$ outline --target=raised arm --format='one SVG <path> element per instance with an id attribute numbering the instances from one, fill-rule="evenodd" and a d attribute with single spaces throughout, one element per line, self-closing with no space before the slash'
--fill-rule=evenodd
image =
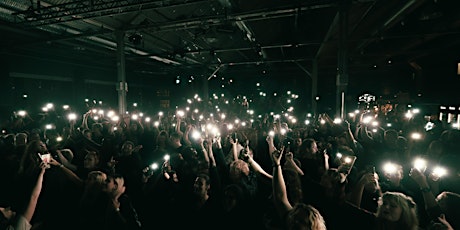
<path id="1" fill-rule="evenodd" d="M 292 205 L 289 202 L 287 195 L 286 187 L 282 172 L 282 168 L 280 164 L 282 155 L 282 152 L 276 150 L 276 151 L 270 153 L 273 165 L 273 177 L 272 182 L 274 202 L 276 208 L 280 217 L 284 217 L 287 212 L 292 209 Z"/>
<path id="2" fill-rule="evenodd" d="M 270 179 L 273 179 L 273 176 L 267 173 L 249 154 L 245 154 L 246 157 L 248 157 L 248 162 L 253 170 Z"/>
<path id="3" fill-rule="evenodd" d="M 294 153 L 290 152 L 285 155 L 286 157 L 286 161 L 284 165 L 285 167 L 290 168 L 296 171 L 298 174 L 303 176 L 304 174 L 304 173 L 301 168 L 297 165 L 293 158 L 293 154 Z"/>
<path id="4" fill-rule="evenodd" d="M 32 191 L 29 202 L 27 206 L 23 215 L 26 220 L 30 223 L 31 220 L 34 214 L 38 199 L 40 195 L 42 187 L 44 173 L 45 173 L 47 166 L 46 162 L 45 164 L 43 161 L 40 165 L 41 170 L 40 171 L 36 184 Z"/>

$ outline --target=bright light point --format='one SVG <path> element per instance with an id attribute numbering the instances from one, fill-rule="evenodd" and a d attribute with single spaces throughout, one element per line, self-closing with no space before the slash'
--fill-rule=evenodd
<path id="1" fill-rule="evenodd" d="M 204 116 L 202 115 L 200 115 L 199 118 L 201 120 L 203 120 Z"/>
<path id="2" fill-rule="evenodd" d="M 286 129 L 282 128 L 280 131 L 280 132 L 282 135 L 286 134 L 287 130 L 286 132 Z"/>
<path id="3" fill-rule="evenodd" d="M 419 109 L 416 108 L 412 110 L 412 113 L 416 114 L 420 113 L 420 109 Z"/>
<path id="4" fill-rule="evenodd" d="M 95 113 L 93 114 L 97 113 L 98 110 L 96 109 L 92 109 L 92 113 Z"/>
<path id="5" fill-rule="evenodd" d="M 192 102 L 192 100 L 191 99 L 187 99 L 187 103 L 191 104 Z"/>
<path id="6" fill-rule="evenodd" d="M 183 117 L 185 113 L 183 112 L 185 111 L 180 110 L 178 112 L 177 110 L 177 115 L 181 117 Z"/>
<path id="7" fill-rule="evenodd" d="M 42 111 L 44 112 L 47 112 L 48 110 L 48 108 L 46 107 L 42 107 Z"/>
<path id="8" fill-rule="evenodd" d="M 160 111 L 158 114 L 159 116 L 163 116 L 164 113 Z"/>
<path id="9" fill-rule="evenodd" d="M 134 114 L 130 117 L 134 120 L 137 120 L 139 118 L 137 114 Z"/>
<path id="10" fill-rule="evenodd" d="M 246 122 L 242 122 L 241 124 L 242 126 L 246 126 Z"/>
<path id="11" fill-rule="evenodd" d="M 342 119 L 338 118 L 335 118 L 333 122 L 334 124 L 338 124 L 342 123 Z"/>
<path id="12" fill-rule="evenodd" d="M 233 129 L 233 125 L 232 124 L 228 124 L 227 128 L 229 129 L 227 130 L 232 130 Z"/>
<path id="13" fill-rule="evenodd" d="M 352 161 L 353 160 L 349 157 L 345 157 L 344 160 L 345 163 L 350 164 Z"/>
<path id="14" fill-rule="evenodd" d="M 385 173 L 392 174 L 396 173 L 397 169 L 396 165 L 392 163 L 386 163 L 385 165 L 384 163 L 383 169 Z"/>
<path id="15" fill-rule="evenodd" d="M 152 163 L 150 166 L 151 169 L 154 170 L 158 169 L 158 164 L 156 163 Z"/>
<path id="16" fill-rule="evenodd" d="M 411 136 L 412 139 L 417 140 L 421 139 L 422 135 L 421 134 L 416 132 L 417 133 L 412 133 Z"/>
<path id="17" fill-rule="evenodd" d="M 63 105 L 62 109 L 63 108 L 65 110 L 69 109 L 69 105 Z"/>
<path id="18" fill-rule="evenodd" d="M 290 106 L 292 107 L 289 107 L 287 111 L 290 112 L 292 112 L 294 109 L 294 107 Z"/>
<path id="19" fill-rule="evenodd" d="M 434 176 L 441 177 L 446 175 L 447 174 L 447 170 L 444 168 L 437 166 L 439 167 L 436 167 L 434 168 L 432 173 Z"/>
<path id="20" fill-rule="evenodd" d="M 287 103 L 291 103 L 291 100 L 289 99 L 288 98 Z"/>
<path id="21" fill-rule="evenodd" d="M 297 119 L 293 118 L 292 117 L 291 122 L 295 124 L 297 121 Z"/>
<path id="22" fill-rule="evenodd" d="M 371 116 L 367 116 L 363 118 L 363 123 L 366 124 L 370 123 L 371 122 L 373 118 Z"/>
<path id="23" fill-rule="evenodd" d="M 307 117 L 312 117 L 312 114 L 311 113 L 307 113 Z"/>
<path id="24" fill-rule="evenodd" d="M 49 109 L 51 109 L 55 106 L 51 103 L 47 103 L 49 104 L 46 104 L 46 107 Z"/>
<path id="25" fill-rule="evenodd" d="M 68 115 L 68 119 L 71 120 L 76 120 L 77 116 L 75 113 L 71 113 L 69 114 Z"/>
<path id="26" fill-rule="evenodd" d="M 256 83 L 256 86 L 259 87 L 260 85 L 260 83 Z"/>
<path id="27" fill-rule="evenodd" d="M 413 116 L 413 114 L 409 112 L 408 111 L 405 115 L 406 118 L 412 118 Z"/>
<path id="28" fill-rule="evenodd" d="M 375 129 L 372 129 L 373 134 L 374 133 L 377 133 L 378 130 L 374 128 Z"/>
<path id="29" fill-rule="evenodd" d="M 426 160 L 419 158 L 415 160 L 414 160 L 413 164 L 414 168 L 415 168 L 420 171 L 423 172 L 425 171 L 427 164 Z"/>
<path id="30" fill-rule="evenodd" d="M 361 112 L 359 110 L 355 110 L 354 112 L 355 114 L 359 114 Z"/>
<path id="31" fill-rule="evenodd" d="M 452 127 L 458 129 L 460 127 L 458 123 L 454 123 L 453 122 Z"/>
<path id="32" fill-rule="evenodd" d="M 336 156 L 336 157 L 340 159 L 340 157 L 341 159 L 343 155 L 341 153 L 337 153 Z"/>
<path id="33" fill-rule="evenodd" d="M 238 124 L 240 122 L 239 119 L 237 119 L 233 122 L 236 124 Z"/>
<path id="34" fill-rule="evenodd" d="M 387 123 L 387 127 L 392 127 L 392 124 L 391 123 Z"/>
<path id="35" fill-rule="evenodd" d="M 291 93 L 291 91 L 287 91 L 287 94 L 290 95 Z"/>
<path id="36" fill-rule="evenodd" d="M 201 133 L 197 131 L 193 131 L 192 136 L 192 138 L 197 139 L 199 139 L 201 137 Z"/>
<path id="37" fill-rule="evenodd" d="M 163 159 L 166 161 L 168 161 L 170 159 L 170 155 L 166 154 L 166 156 L 165 154 Z"/>
<path id="38" fill-rule="evenodd" d="M 154 124 L 155 127 L 158 127 L 160 123 L 157 121 L 155 121 Z"/>
<path id="39" fill-rule="evenodd" d="M 18 115 L 23 117 L 27 114 L 26 111 L 22 110 L 20 110 L 19 112 L 18 110 Z"/>
<path id="40" fill-rule="evenodd" d="M 323 119 L 321 119 L 320 122 L 321 124 L 325 124 L 327 122 Z"/>
<path id="41" fill-rule="evenodd" d="M 60 142 L 64 139 L 63 138 L 59 136 L 59 137 L 56 138 L 57 143 L 58 142 Z"/>
<path id="42" fill-rule="evenodd" d="M 194 113 L 199 113 L 199 111 L 200 110 L 196 109 L 195 108 Z"/>
<path id="43" fill-rule="evenodd" d="M 48 124 L 45 126 L 45 130 L 46 128 L 48 130 L 53 128 L 54 127 L 50 124 Z"/>
<path id="44" fill-rule="evenodd" d="M 348 117 L 352 117 L 352 118 L 356 116 L 354 115 L 356 114 L 352 113 L 347 114 L 350 116 Z"/>
<path id="45" fill-rule="evenodd" d="M 226 115 L 225 114 L 221 114 L 221 119 L 225 119 L 226 117 Z"/>
<path id="46" fill-rule="evenodd" d="M 23 98 L 27 98 L 29 96 L 27 94 L 23 94 Z"/>
<path id="47" fill-rule="evenodd" d="M 142 117 L 145 115 L 143 113 L 139 113 L 139 116 Z"/>
<path id="48" fill-rule="evenodd" d="M 310 120 L 305 120 L 305 124 L 308 125 L 310 124 Z"/>
<path id="49" fill-rule="evenodd" d="M 83 101 L 88 102 L 89 102 L 89 99 L 86 99 Z"/>
<path id="50" fill-rule="evenodd" d="M 374 127 L 379 125 L 380 124 L 376 121 L 374 121 L 370 124 L 372 124 L 373 127 L 374 125 Z"/>
<path id="51" fill-rule="evenodd" d="M 146 117 L 145 120 L 145 122 L 150 122 L 151 120 L 151 118 L 150 117 Z"/>
<path id="52" fill-rule="evenodd" d="M 104 111 L 103 110 L 99 110 L 98 113 L 99 115 L 103 115 L 104 113 Z"/>
<path id="53" fill-rule="evenodd" d="M 94 116 L 93 119 L 95 120 L 99 120 L 99 116 Z"/>
<path id="54" fill-rule="evenodd" d="M 112 119 L 111 120 L 115 122 L 119 121 L 119 116 L 114 116 L 110 118 Z"/>
<path id="55" fill-rule="evenodd" d="M 189 111 L 190 109 L 190 107 L 186 107 L 186 111 Z"/>

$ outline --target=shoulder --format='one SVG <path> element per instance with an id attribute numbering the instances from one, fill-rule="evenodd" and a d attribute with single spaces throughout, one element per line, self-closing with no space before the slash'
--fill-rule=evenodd
<path id="1" fill-rule="evenodd" d="M 29 230 L 33 227 L 32 226 L 29 222 L 23 215 L 19 215 L 17 219 L 17 222 L 16 222 L 14 230 Z"/>

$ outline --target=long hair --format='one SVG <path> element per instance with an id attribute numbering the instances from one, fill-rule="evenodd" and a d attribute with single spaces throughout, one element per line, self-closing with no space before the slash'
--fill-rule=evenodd
<path id="1" fill-rule="evenodd" d="M 385 192 L 382 197 L 382 202 L 387 201 L 394 201 L 402 210 L 400 219 L 397 222 L 399 229 L 403 229 L 414 230 L 418 229 L 418 224 L 417 209 L 416 204 L 411 197 L 399 192 Z M 382 220 L 382 205 L 379 205 L 377 212 L 377 216 L 378 222 L 377 229 L 382 229 L 382 226 L 379 225 L 385 223 Z"/>
<path id="2" fill-rule="evenodd" d="M 33 140 L 27 145 L 24 153 L 21 159 L 18 173 L 21 174 L 30 174 L 36 171 L 38 171 L 40 163 L 40 160 L 38 154 L 36 154 L 40 152 L 40 140 Z"/>
<path id="3" fill-rule="evenodd" d="M 286 225 L 288 230 L 326 230 L 325 222 L 323 217 L 317 209 L 310 205 L 307 205 L 303 203 L 297 203 L 287 214 L 286 221 L 287 221 Z"/>

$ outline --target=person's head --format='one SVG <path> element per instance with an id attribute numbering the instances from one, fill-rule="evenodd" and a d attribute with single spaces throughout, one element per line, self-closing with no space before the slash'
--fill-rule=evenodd
<path id="1" fill-rule="evenodd" d="M 168 133 L 166 131 L 162 130 L 158 135 L 156 141 L 157 145 L 161 146 L 162 147 L 166 147 L 166 145 L 168 141 Z"/>
<path id="2" fill-rule="evenodd" d="M 205 197 L 207 194 L 208 196 L 208 191 L 210 188 L 210 177 L 206 174 L 200 173 L 196 178 L 194 184 L 194 194 L 199 197 Z"/>
<path id="3" fill-rule="evenodd" d="M 89 152 L 85 155 L 84 162 L 84 168 L 89 169 L 94 169 L 98 167 L 99 163 L 99 156 L 96 152 L 92 151 L 93 152 Z"/>
<path id="4" fill-rule="evenodd" d="M 92 123 L 91 130 L 93 135 L 98 135 L 96 136 L 102 135 L 103 125 L 100 123 L 94 123 L 93 125 Z"/>
<path id="5" fill-rule="evenodd" d="M 315 140 L 310 138 L 304 139 L 300 147 L 301 152 L 311 155 L 312 154 L 314 154 L 318 152 L 318 148 Z"/>
<path id="6" fill-rule="evenodd" d="M 234 181 L 238 181 L 245 176 L 248 176 L 250 171 L 248 164 L 244 161 L 239 159 L 234 161 L 230 164 L 229 172 L 230 174 L 230 178 Z"/>
<path id="7" fill-rule="evenodd" d="M 399 192 L 385 192 L 379 202 L 379 206 L 377 212 L 377 218 L 384 221 L 397 223 L 402 229 L 416 229 L 418 225 L 418 221 L 416 208 L 416 204 L 411 197 Z"/>
<path id="8" fill-rule="evenodd" d="M 432 157 L 437 158 L 438 158 L 442 155 L 444 146 L 442 142 L 438 140 L 433 140 L 429 145 L 427 150 L 427 154 Z"/>
<path id="9" fill-rule="evenodd" d="M 27 134 L 25 133 L 19 133 L 17 134 L 16 135 L 16 143 L 15 141 L 16 146 L 22 146 L 27 144 Z"/>
<path id="10" fill-rule="evenodd" d="M 182 137 L 180 133 L 175 132 L 170 135 L 170 139 L 174 147 L 178 147 L 181 146 L 181 141 Z"/>
<path id="11" fill-rule="evenodd" d="M 82 132 L 82 134 L 85 138 L 90 139 L 92 139 L 92 134 L 91 130 L 87 129 L 84 129 Z"/>
<path id="12" fill-rule="evenodd" d="M 118 174 L 115 174 L 107 177 L 106 191 L 112 195 L 117 193 L 118 192 L 122 191 L 125 186 L 125 182 L 123 176 L 122 176 Z"/>
<path id="13" fill-rule="evenodd" d="M 331 168 L 326 171 L 325 171 L 320 180 L 320 184 L 323 189 L 326 193 L 325 195 L 330 199 L 332 200 L 339 201 L 339 202 L 344 200 L 345 198 L 345 189 L 347 182 L 346 176 L 335 168 Z"/>
<path id="14" fill-rule="evenodd" d="M 442 211 L 446 216 L 446 218 L 453 227 L 455 229 L 460 228 L 460 214 L 458 211 L 458 207 L 460 207 L 460 194 L 452 192 L 444 191 L 437 196 L 436 200 Z"/>
<path id="15" fill-rule="evenodd" d="M 326 230 L 325 222 L 323 217 L 317 209 L 310 205 L 307 205 L 303 203 L 298 203 L 287 213 L 286 220 L 286 225 L 288 230 L 295 230 L 299 229 L 308 230 Z"/>
<path id="16" fill-rule="evenodd" d="M 96 184 L 100 185 L 104 185 L 107 184 L 108 181 L 106 180 L 108 179 L 107 174 L 101 171 L 92 171 L 88 173 L 88 176 L 86 180 L 86 184 L 89 185 Z"/>
<path id="17" fill-rule="evenodd" d="M 124 156 L 132 155 L 131 154 L 134 148 L 134 143 L 130 141 L 125 141 L 122 146 L 121 150 L 121 154 Z"/>

